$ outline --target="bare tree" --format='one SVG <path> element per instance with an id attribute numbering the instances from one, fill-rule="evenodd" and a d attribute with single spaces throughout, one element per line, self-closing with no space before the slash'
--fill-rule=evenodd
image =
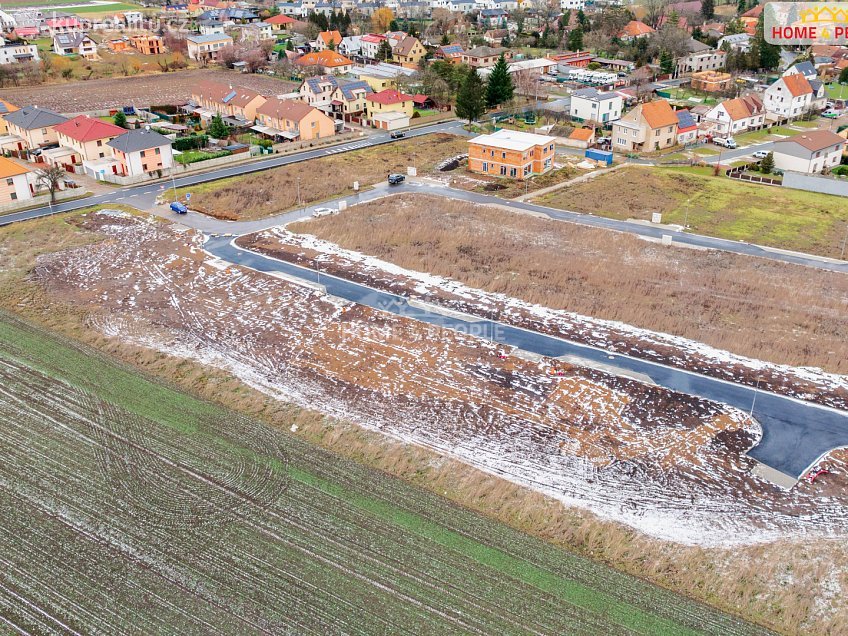
<path id="1" fill-rule="evenodd" d="M 668 0 L 644 0 L 643 5 L 646 11 L 645 18 L 645 23 L 654 27 L 656 27 L 660 19 L 665 13 L 668 4 Z"/>
<path id="2" fill-rule="evenodd" d="M 57 164 L 36 170 L 36 183 L 46 189 L 50 194 L 50 199 L 51 203 L 55 203 L 55 194 L 60 188 L 61 183 L 66 174 L 65 170 Z"/>

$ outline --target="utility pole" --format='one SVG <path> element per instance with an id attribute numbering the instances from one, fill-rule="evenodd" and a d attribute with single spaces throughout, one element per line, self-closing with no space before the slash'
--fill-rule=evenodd
<path id="1" fill-rule="evenodd" d="M 842 242 L 840 260 L 844 260 L 845 253 L 846 247 L 846 243 L 848 243 L 848 222 L 846 222 L 846 232 Z"/>
<path id="2" fill-rule="evenodd" d="M 754 398 L 753 396 L 752 404 L 749 415 L 751 417 L 753 417 L 753 413 L 756 400 L 757 396 L 759 382 L 761 378 L 762 377 L 758 376 L 757 379 L 755 387 Z"/>
<path id="3" fill-rule="evenodd" d="M 177 192 L 175 182 L 175 177 L 173 171 L 173 165 L 171 168 L 172 184 L 174 200 L 174 202 L 177 202 Z"/>

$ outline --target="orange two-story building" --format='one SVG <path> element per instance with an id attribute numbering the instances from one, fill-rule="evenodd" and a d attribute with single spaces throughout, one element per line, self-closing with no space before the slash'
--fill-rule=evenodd
<path id="1" fill-rule="evenodd" d="M 536 175 L 542 174 L 552 169 L 555 152 L 555 137 L 539 135 L 504 129 L 492 134 L 479 136 L 470 140 L 468 166 L 471 171 L 483 174 L 523 180 Z"/>

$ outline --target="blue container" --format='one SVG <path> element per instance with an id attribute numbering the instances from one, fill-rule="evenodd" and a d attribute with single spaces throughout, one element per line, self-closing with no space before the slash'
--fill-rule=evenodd
<path id="1" fill-rule="evenodd" d="M 607 165 L 611 165 L 613 162 L 613 153 L 608 151 L 604 151 L 595 149 L 587 149 L 585 153 L 585 158 L 595 161 L 606 163 Z"/>

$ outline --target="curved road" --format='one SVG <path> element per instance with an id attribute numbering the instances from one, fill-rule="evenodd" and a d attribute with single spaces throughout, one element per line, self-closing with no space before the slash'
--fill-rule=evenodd
<path id="1" fill-rule="evenodd" d="M 800 477 L 825 453 L 835 448 L 848 445 L 848 413 L 675 368 L 619 354 L 612 356 L 604 350 L 488 320 L 459 315 L 420 303 L 410 303 L 406 298 L 240 248 L 228 237 L 209 237 L 204 247 L 209 253 L 225 261 L 268 273 L 279 272 L 311 284 L 321 285 L 331 295 L 426 323 L 467 333 L 533 353 L 550 357 L 575 356 L 599 365 L 611 365 L 631 373 L 647 376 L 660 386 L 734 406 L 746 412 L 751 412 L 763 428 L 763 439 L 748 454 L 760 462 L 794 479 Z"/>

